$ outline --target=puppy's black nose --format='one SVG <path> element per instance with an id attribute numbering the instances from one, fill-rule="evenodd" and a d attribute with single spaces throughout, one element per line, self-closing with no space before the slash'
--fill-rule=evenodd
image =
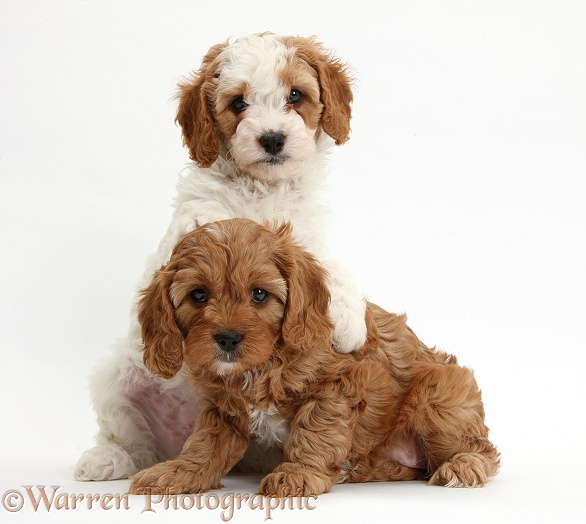
<path id="1" fill-rule="evenodd" d="M 262 135 L 259 139 L 259 141 L 264 150 L 268 153 L 275 155 L 279 153 L 283 150 L 285 143 L 285 136 L 281 133 L 267 133 Z"/>
<path id="2" fill-rule="evenodd" d="M 222 351 L 231 352 L 237 349 L 243 337 L 242 333 L 232 330 L 225 330 L 217 333 L 214 337 L 219 347 Z"/>

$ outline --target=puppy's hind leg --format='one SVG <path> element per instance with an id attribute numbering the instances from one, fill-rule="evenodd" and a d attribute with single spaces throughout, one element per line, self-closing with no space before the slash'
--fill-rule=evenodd
<path id="1" fill-rule="evenodd" d="M 192 432 L 193 422 L 199 409 L 200 398 L 188 382 L 176 380 L 166 381 L 153 376 L 145 370 L 141 361 L 137 359 L 138 351 L 129 351 L 133 346 L 131 340 L 125 340 L 113 355 L 100 366 L 93 378 L 91 386 L 99 428 L 95 446 L 83 453 L 74 469 L 76 480 L 110 480 L 128 478 L 140 470 L 151 466 L 160 461 L 175 457 L 181 449 L 187 437 Z M 139 339 L 134 339 L 134 344 L 140 344 Z"/>
<path id="2" fill-rule="evenodd" d="M 157 462 L 152 435 L 146 419 L 134 405 L 130 397 L 130 390 L 140 388 L 140 369 L 126 356 L 116 354 L 101 365 L 93 377 L 91 386 L 99 430 L 96 440 L 96 446 L 84 452 L 75 467 L 74 472 L 76 480 L 87 480 L 101 481 L 127 478 L 141 469 Z"/>
<path id="3" fill-rule="evenodd" d="M 400 424 L 416 434 L 420 439 L 428 464 L 429 484 L 450 487 L 481 487 L 499 471 L 500 455 L 488 438 L 488 429 L 484 423 L 484 410 L 479 389 L 471 371 L 454 364 L 430 365 L 419 374 L 401 409 Z"/>
<path id="4" fill-rule="evenodd" d="M 373 452 L 366 455 L 351 457 L 344 461 L 342 467 L 337 483 L 354 483 L 361 482 L 394 481 L 419 480 L 424 477 L 424 471 L 416 469 L 403 465 L 380 454 Z"/>

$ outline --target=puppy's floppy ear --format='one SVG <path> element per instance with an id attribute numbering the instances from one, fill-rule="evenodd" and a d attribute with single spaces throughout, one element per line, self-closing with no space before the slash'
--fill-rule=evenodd
<path id="1" fill-rule="evenodd" d="M 164 378 L 172 378 L 180 370 L 183 361 L 182 336 L 174 318 L 174 308 L 169 295 L 169 290 L 175 272 L 162 270 L 156 272 L 149 286 L 142 291 L 142 297 L 139 303 L 138 312 L 138 317 L 141 327 L 144 346 L 143 362 L 149 371 Z"/>
<path id="2" fill-rule="evenodd" d="M 188 149 L 192 160 L 201 167 L 209 167 L 214 163 L 219 154 L 219 147 L 215 131 L 213 115 L 211 110 L 209 97 L 215 90 L 214 76 L 218 66 L 216 59 L 227 44 L 217 44 L 210 49 L 204 58 L 200 69 L 191 80 L 179 85 L 179 105 L 175 121 L 181 126 L 183 134 L 183 142 Z"/>
<path id="3" fill-rule="evenodd" d="M 296 48 L 299 56 L 311 65 L 317 73 L 320 87 L 320 99 L 324 107 L 321 119 L 321 124 L 324 131 L 335 140 L 336 145 L 344 144 L 349 138 L 350 131 L 351 105 L 353 98 L 350 79 L 345 65 L 325 51 L 320 44 L 316 42 L 314 38 L 307 38 L 293 37 L 286 43 Z"/>
<path id="4" fill-rule="evenodd" d="M 274 230 L 280 241 L 273 256 L 277 266 L 287 283 L 288 292 L 282 328 L 282 337 L 287 346 L 304 351 L 319 347 L 327 347 L 331 346 L 332 325 L 328 311 L 330 300 L 330 293 L 326 284 L 327 278 L 327 273 L 311 255 L 294 242 L 292 238 L 290 225 L 286 224 Z"/>

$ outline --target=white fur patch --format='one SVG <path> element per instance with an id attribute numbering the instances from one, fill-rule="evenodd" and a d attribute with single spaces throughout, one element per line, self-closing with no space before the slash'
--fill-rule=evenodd
<path id="1" fill-rule="evenodd" d="M 228 362 L 219 362 L 216 366 L 217 371 L 219 375 L 223 376 L 234 371 L 234 370 L 239 368 L 239 364 L 238 363 Z"/>
<path id="2" fill-rule="evenodd" d="M 283 445 L 289 436 L 289 430 L 288 423 L 279 414 L 277 409 L 274 405 L 270 405 L 267 409 L 253 409 L 249 416 L 250 430 L 257 440 L 263 444 L 272 445 Z"/>

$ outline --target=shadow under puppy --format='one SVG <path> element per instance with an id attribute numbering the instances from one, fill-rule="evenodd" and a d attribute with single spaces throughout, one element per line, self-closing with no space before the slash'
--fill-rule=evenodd
<path id="1" fill-rule="evenodd" d="M 288 224 L 273 231 L 247 219 L 235 219 L 207 224 L 179 241 L 167 266 L 157 272 L 143 294 L 138 311 L 145 345 L 144 363 L 151 372 L 167 378 L 174 376 L 185 363 L 204 397 L 203 408 L 179 457 L 136 473 L 129 488 L 132 493 L 146 493 L 149 488 L 174 493 L 194 493 L 220 488 L 222 477 L 240 460 L 253 436 L 283 450 L 283 462 L 262 480 L 260 492 L 270 497 L 319 495 L 340 482 L 429 479 L 430 484 L 465 487 L 481 486 L 499 470 L 499 454 L 488 438 L 481 395 L 471 371 L 457 365 L 455 357 L 426 347 L 407 326 L 405 317 L 392 314 L 371 303 L 367 307 L 368 338 L 363 350 L 347 355 L 332 350 L 332 325 L 328 316 L 329 295 L 324 268 L 293 240 Z"/>

